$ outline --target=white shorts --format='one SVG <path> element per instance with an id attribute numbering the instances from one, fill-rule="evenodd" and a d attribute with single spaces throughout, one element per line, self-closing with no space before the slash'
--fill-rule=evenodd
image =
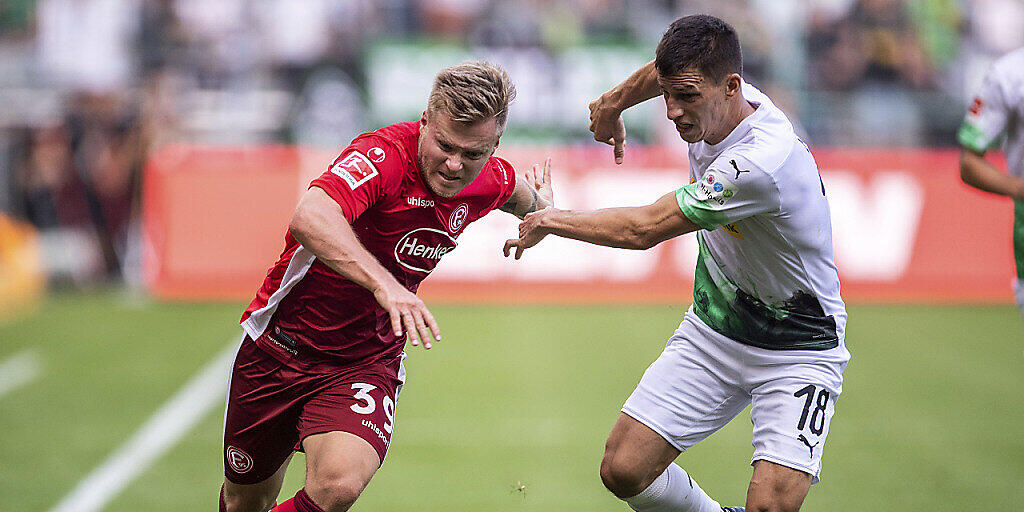
<path id="1" fill-rule="evenodd" d="M 814 484 L 819 480 L 822 452 L 837 399 L 842 390 L 842 375 L 850 356 L 843 343 L 831 350 L 768 350 L 741 344 L 714 331 L 689 310 L 661 355 L 645 372 L 637 387 L 622 407 L 622 412 L 651 428 L 682 453 L 721 428 L 752 402 L 753 443 L 754 453 L 751 462 L 765 460 L 812 474 Z"/>

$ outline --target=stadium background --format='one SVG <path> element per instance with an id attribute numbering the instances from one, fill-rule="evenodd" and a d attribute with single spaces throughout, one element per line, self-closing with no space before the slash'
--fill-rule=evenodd
<path id="1" fill-rule="evenodd" d="M 0 510 L 212 510 L 220 474 L 220 422 L 226 361 L 238 335 L 237 316 L 279 251 L 286 219 L 303 187 L 356 133 L 419 116 L 435 70 L 468 58 L 485 58 L 506 66 L 520 90 L 499 153 L 521 167 L 553 155 L 557 202 L 576 209 L 642 203 L 676 187 L 685 174 L 684 149 L 655 101 L 626 114 L 630 143 L 621 168 L 588 135 L 586 103 L 652 57 L 653 47 L 671 19 L 699 11 L 719 15 L 737 27 L 744 47 L 747 80 L 766 91 L 793 118 L 818 159 L 833 208 L 836 256 L 851 314 L 847 342 L 854 356 L 828 447 L 822 483 L 813 489 L 804 510 L 986 510 L 1012 507 L 1024 500 L 1023 326 L 1011 300 L 1010 204 L 959 184 L 954 134 L 973 90 L 991 60 L 1024 44 L 1024 5 L 1018 0 L 740 0 L 716 1 L 258 0 L 6 0 L 0 3 L 0 452 Z M 471 227 L 423 290 L 447 338 L 429 353 L 410 351 L 410 379 L 397 412 L 395 441 L 385 465 L 354 510 L 625 510 L 601 485 L 596 473 L 604 438 L 620 405 L 688 305 L 695 247 L 689 236 L 645 253 L 606 250 L 550 239 L 516 263 L 500 260 L 499 245 L 516 226 L 513 218 L 497 214 Z M 722 504 L 741 504 L 749 471 L 749 424 L 742 417 L 680 460 Z M 302 460 L 295 458 L 283 495 L 301 487 Z"/>

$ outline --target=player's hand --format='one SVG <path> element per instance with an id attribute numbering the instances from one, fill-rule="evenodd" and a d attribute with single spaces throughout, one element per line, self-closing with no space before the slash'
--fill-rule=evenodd
<path id="1" fill-rule="evenodd" d="M 547 202 L 547 205 L 554 206 L 553 191 L 551 183 L 551 157 L 547 157 L 542 170 L 538 164 L 534 164 L 531 170 L 525 173 L 526 180 L 532 189 L 536 191 L 539 197 Z"/>
<path id="2" fill-rule="evenodd" d="M 626 133 L 620 110 L 611 103 L 604 95 L 589 103 L 590 115 L 590 124 L 589 129 L 594 135 L 595 140 L 614 147 L 614 158 L 616 164 L 621 164 L 623 160 Z"/>
<path id="3" fill-rule="evenodd" d="M 514 246 L 516 260 L 520 259 L 525 249 L 535 246 L 549 233 L 542 225 L 546 217 L 557 210 L 549 207 L 525 216 L 519 227 L 519 237 L 514 239 L 510 239 L 505 242 L 503 249 L 504 254 L 506 257 L 510 256 L 511 250 Z"/>
<path id="4" fill-rule="evenodd" d="M 421 299 L 395 281 L 384 285 L 374 291 L 374 296 L 378 302 L 389 314 L 393 330 L 397 336 L 405 335 L 410 339 L 413 346 L 419 345 L 422 340 L 424 349 L 431 349 L 433 340 L 440 341 L 441 333 L 436 321 Z"/>

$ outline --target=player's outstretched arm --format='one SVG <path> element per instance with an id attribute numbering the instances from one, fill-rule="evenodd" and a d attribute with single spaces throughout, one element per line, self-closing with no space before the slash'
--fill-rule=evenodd
<path id="1" fill-rule="evenodd" d="M 551 158 L 547 157 L 542 170 L 537 163 L 522 176 L 517 179 L 515 189 L 504 205 L 498 209 L 514 215 L 522 219 L 528 214 L 554 205 L 553 194 L 551 183 Z"/>
<path id="2" fill-rule="evenodd" d="M 600 96 L 589 104 L 591 122 L 589 128 L 593 132 L 595 140 L 614 146 L 614 156 L 616 164 L 621 164 L 623 160 L 626 133 L 624 124 L 621 118 L 621 112 L 628 108 L 659 95 L 661 91 L 657 81 L 657 73 L 653 61 L 645 65 L 635 72 L 623 82 Z"/>
<path id="3" fill-rule="evenodd" d="M 440 330 L 434 318 L 421 300 L 397 281 L 358 240 L 338 203 L 323 190 L 314 186 L 304 194 L 295 211 L 289 225 L 289 231 L 295 239 L 327 265 L 340 274 L 373 292 L 377 301 L 389 314 L 395 334 L 401 337 L 405 332 L 412 340 L 412 344 L 417 345 L 422 340 L 425 349 L 431 347 L 431 339 L 440 340 Z"/>
<path id="4" fill-rule="evenodd" d="M 676 201 L 675 192 L 670 192 L 648 206 L 614 208 L 586 211 L 561 210 L 550 208 L 528 215 L 520 225 L 519 238 L 507 240 L 504 247 L 505 256 L 509 256 L 511 249 L 515 248 L 515 257 L 519 260 L 524 250 L 537 244 L 548 234 L 579 240 L 598 245 L 637 250 L 645 250 L 673 237 L 701 229 L 682 213 Z"/>
<path id="5" fill-rule="evenodd" d="M 977 189 L 1018 199 L 1024 199 L 1024 180 L 1000 171 L 991 163 L 985 159 L 983 154 L 978 153 L 968 148 L 963 148 L 960 157 L 960 174 L 963 182 Z"/>

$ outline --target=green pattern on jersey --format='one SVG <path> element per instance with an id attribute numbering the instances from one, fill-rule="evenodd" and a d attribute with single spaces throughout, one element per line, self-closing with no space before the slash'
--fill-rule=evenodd
<path id="1" fill-rule="evenodd" d="M 990 143 L 986 138 L 982 130 L 970 124 L 965 122 L 959 130 L 957 136 L 958 140 L 961 145 L 978 153 L 985 153 L 989 147 Z"/>
<path id="2" fill-rule="evenodd" d="M 708 199 L 701 199 L 698 190 L 701 182 L 695 182 L 678 189 L 676 193 L 676 197 L 677 203 L 683 213 L 688 219 L 702 228 L 708 230 L 714 230 L 728 223 L 727 217 L 722 213 L 718 211 L 710 204 Z"/>
<path id="3" fill-rule="evenodd" d="M 699 259 L 696 268 L 694 290 L 694 313 L 714 330 L 741 343 L 762 348 L 776 350 L 826 350 L 838 346 L 835 317 L 826 316 L 816 296 L 804 291 L 796 291 L 790 299 L 769 305 L 735 285 L 724 273 L 706 247 L 703 233 L 698 233 Z"/>
<path id="4" fill-rule="evenodd" d="M 1014 214 L 1013 242 L 1017 273 L 1017 278 L 1024 280 L 1024 200 L 1014 199 Z"/>

